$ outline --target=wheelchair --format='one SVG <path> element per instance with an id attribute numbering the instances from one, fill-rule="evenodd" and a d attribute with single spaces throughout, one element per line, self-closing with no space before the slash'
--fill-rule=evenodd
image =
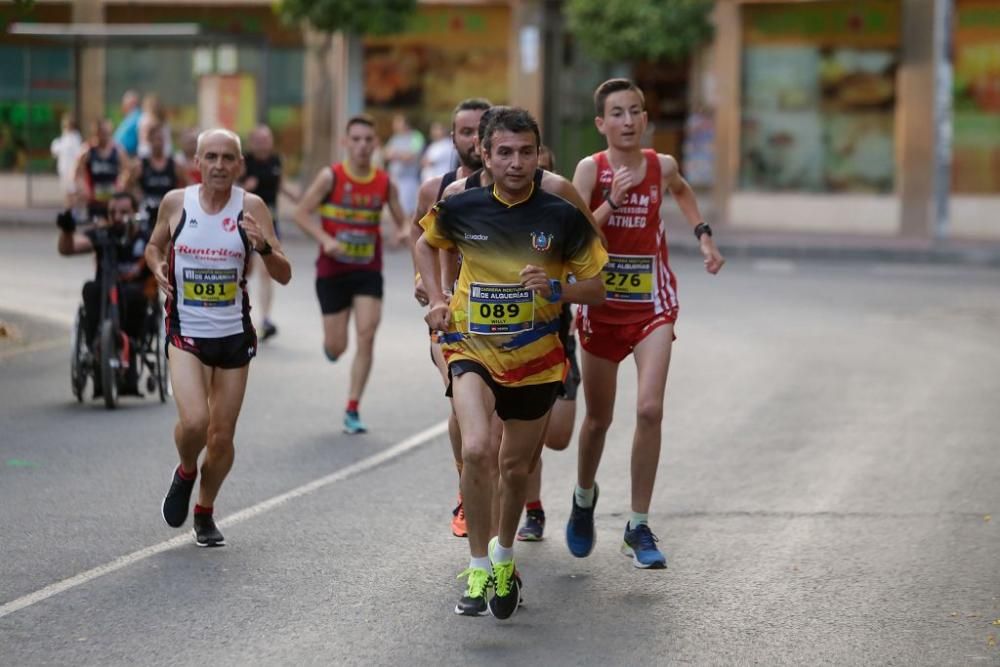
<path id="1" fill-rule="evenodd" d="M 166 363 L 162 305 L 155 280 L 151 276 L 143 287 L 147 305 L 141 333 L 136 339 L 128 336 L 121 327 L 119 307 L 121 293 L 117 270 L 115 241 L 99 235 L 98 242 L 104 245 L 100 291 L 100 319 L 91 350 L 87 345 L 85 329 L 86 306 L 82 303 L 77 311 L 71 339 L 71 388 L 78 401 L 82 403 L 87 380 L 92 379 L 95 389 L 100 386 L 105 406 L 108 410 L 116 408 L 131 365 L 134 359 L 136 376 L 139 388 L 144 384 L 148 394 L 157 393 L 162 404 L 171 393 Z"/>

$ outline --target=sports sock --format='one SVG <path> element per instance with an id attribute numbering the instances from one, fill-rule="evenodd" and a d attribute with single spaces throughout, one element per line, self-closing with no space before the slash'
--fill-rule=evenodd
<path id="1" fill-rule="evenodd" d="M 352 399 L 348 401 L 346 409 L 348 413 L 349 412 L 358 413 L 359 401 Z"/>
<path id="2" fill-rule="evenodd" d="M 471 557 L 469 567 L 472 568 L 477 568 L 484 569 L 488 571 L 491 569 L 490 561 L 488 556 L 483 557 Z"/>
<path id="3" fill-rule="evenodd" d="M 649 513 L 642 513 L 632 512 L 630 521 L 628 525 L 629 529 L 634 529 L 640 525 L 640 524 L 644 524 L 648 525 L 648 521 Z"/>
<path id="4" fill-rule="evenodd" d="M 210 516 L 213 514 L 213 507 L 206 507 L 196 504 L 194 510 L 194 514 L 198 515 L 199 514 L 206 514 Z"/>
<path id="5" fill-rule="evenodd" d="M 526 503 L 525 508 L 528 510 L 543 510 L 542 504 L 540 500 L 530 502 Z"/>
<path id="6" fill-rule="evenodd" d="M 190 472 L 185 471 L 182 465 L 179 465 L 177 469 L 177 473 L 180 478 L 186 481 L 190 481 L 194 480 L 197 476 L 197 468 Z"/>
<path id="7" fill-rule="evenodd" d="M 578 507 L 585 508 L 589 508 L 594 505 L 595 488 L 585 489 L 576 484 L 574 495 L 575 495 L 575 501 Z"/>
<path id="8" fill-rule="evenodd" d="M 503 547 L 498 540 L 492 554 L 492 558 L 493 562 L 500 563 L 511 561 L 513 560 L 513 547 Z"/>

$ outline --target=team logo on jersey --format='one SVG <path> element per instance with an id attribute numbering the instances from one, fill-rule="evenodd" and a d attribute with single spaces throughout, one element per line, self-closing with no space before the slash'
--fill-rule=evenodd
<path id="1" fill-rule="evenodd" d="M 650 187 L 650 195 L 652 203 L 657 203 L 659 200 L 659 193 L 657 184 Z"/>
<path id="2" fill-rule="evenodd" d="M 533 249 L 539 252 L 546 252 L 551 248 L 552 240 L 552 235 L 544 232 L 532 232 L 531 235 Z"/>
<path id="3" fill-rule="evenodd" d="M 197 228 L 198 224 L 197 220 L 193 218 L 188 222 L 188 226 L 191 228 Z"/>
<path id="4" fill-rule="evenodd" d="M 237 224 L 236 220 L 229 217 L 224 218 L 222 223 L 223 229 L 227 232 L 232 232 L 236 230 Z"/>

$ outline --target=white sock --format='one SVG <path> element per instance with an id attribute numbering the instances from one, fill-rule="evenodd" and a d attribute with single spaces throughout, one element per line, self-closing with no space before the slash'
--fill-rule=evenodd
<path id="1" fill-rule="evenodd" d="M 642 513 L 632 512 L 630 521 L 629 522 L 629 529 L 633 529 L 642 524 L 648 525 L 648 521 L 649 513 Z"/>
<path id="2" fill-rule="evenodd" d="M 492 561 L 496 563 L 508 562 L 513 560 L 513 547 L 504 547 L 497 541 L 492 553 Z"/>
<path id="3" fill-rule="evenodd" d="M 483 557 L 471 557 L 469 567 L 483 569 L 489 571 L 491 570 L 491 566 L 489 556 Z"/>
<path id="4" fill-rule="evenodd" d="M 582 508 L 588 508 L 592 507 L 594 503 L 595 490 L 594 486 L 586 490 L 578 485 L 576 485 L 574 493 L 576 505 Z"/>

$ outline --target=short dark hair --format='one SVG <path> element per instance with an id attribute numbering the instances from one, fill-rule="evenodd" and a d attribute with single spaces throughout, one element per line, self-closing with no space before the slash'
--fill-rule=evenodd
<path id="1" fill-rule="evenodd" d="M 532 132 L 534 134 L 536 147 L 540 146 L 540 131 L 536 120 L 527 110 L 516 107 L 503 107 L 491 114 L 486 129 L 482 142 L 483 147 L 488 154 L 491 149 L 493 135 L 498 131 L 508 131 L 514 133 Z"/>
<path id="2" fill-rule="evenodd" d="M 121 191 L 116 191 L 111 195 L 111 201 L 124 199 L 129 201 L 133 210 L 136 211 L 138 207 L 138 204 L 133 194 L 127 191 L 123 191 L 119 190 Z"/>
<path id="3" fill-rule="evenodd" d="M 480 144 L 483 144 L 486 136 L 486 130 L 490 120 L 494 114 L 502 110 L 511 108 L 503 105 L 498 106 L 492 106 L 484 111 L 483 115 L 481 116 L 477 130 L 477 133 Z"/>
<path id="4" fill-rule="evenodd" d="M 485 111 L 489 109 L 493 106 L 491 102 L 484 98 L 467 98 L 459 103 L 453 110 L 452 117 L 453 119 L 460 111 L 475 110 L 480 110 Z"/>
<path id="5" fill-rule="evenodd" d="M 607 97 L 614 93 L 626 90 L 631 90 L 637 93 L 640 99 L 643 109 L 645 109 L 645 100 L 643 92 L 635 83 L 628 79 L 622 78 L 615 78 L 606 81 L 599 85 L 595 91 L 594 96 L 595 109 L 597 115 L 603 117 L 605 114 L 605 106 Z"/>
<path id="6" fill-rule="evenodd" d="M 373 117 L 367 114 L 358 114 L 349 118 L 346 124 L 345 131 L 349 131 L 352 126 L 356 124 L 359 124 L 367 126 L 373 129 L 375 128 L 375 121 Z"/>

